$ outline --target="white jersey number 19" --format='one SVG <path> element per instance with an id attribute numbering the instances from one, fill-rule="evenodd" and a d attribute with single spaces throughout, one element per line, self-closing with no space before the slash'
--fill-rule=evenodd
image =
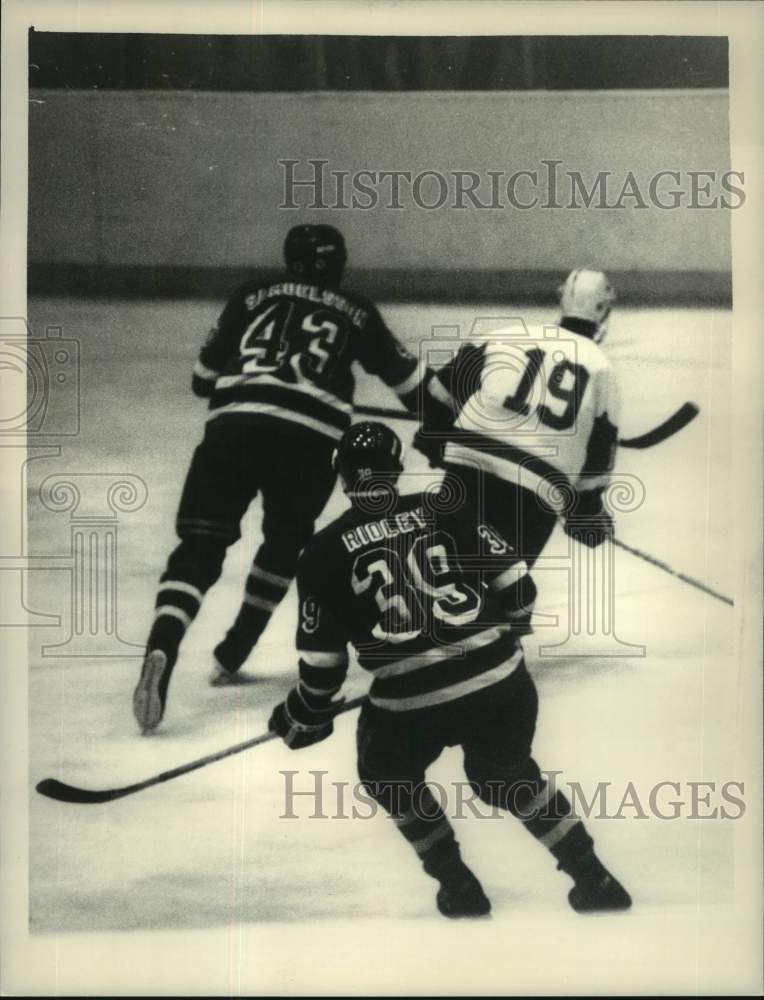
<path id="1" fill-rule="evenodd" d="M 535 406 L 535 411 L 541 423 L 553 430 L 561 431 L 570 429 L 574 425 L 590 376 L 585 367 L 566 359 L 554 363 L 544 351 L 538 348 L 532 348 L 526 352 L 526 364 L 515 392 L 504 399 L 503 407 L 523 415 L 530 415 L 531 407 L 528 401 L 538 378 L 543 379 L 542 401 Z"/>

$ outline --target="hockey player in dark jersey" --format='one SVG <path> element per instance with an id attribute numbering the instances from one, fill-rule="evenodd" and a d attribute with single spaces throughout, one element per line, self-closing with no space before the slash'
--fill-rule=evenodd
<path id="1" fill-rule="evenodd" d="M 329 737 L 341 700 L 336 700 L 348 668 L 347 642 L 355 647 L 360 665 L 374 676 L 357 731 L 359 775 L 368 794 L 391 815 L 398 830 L 414 849 L 426 873 L 438 881 L 437 907 L 448 918 L 488 914 L 491 906 L 478 880 L 462 860 L 452 826 L 426 785 L 425 770 L 447 746 L 461 745 L 470 786 L 484 802 L 515 814 L 575 882 L 568 899 L 577 912 L 628 908 L 629 895 L 600 863 L 584 825 L 572 815 L 569 800 L 544 779 L 530 752 L 537 715 L 537 692 L 523 660 L 520 638 L 529 631 L 535 588 L 526 566 L 503 537 L 457 497 L 438 491 L 401 496 L 394 485 L 402 468 L 400 439 L 386 425 L 364 422 L 345 432 L 333 459 L 352 507 L 310 541 L 299 562 L 298 684 L 273 711 L 269 725 L 294 750 Z"/>
<path id="2" fill-rule="evenodd" d="M 331 452 L 350 423 L 354 386 L 351 364 L 356 361 L 387 383 L 412 410 L 417 406 L 426 369 L 394 337 L 371 302 L 339 288 L 347 258 L 343 236 L 328 225 L 301 225 L 289 230 L 284 249 L 287 272 L 283 280 L 265 285 L 245 284 L 232 295 L 203 348 L 193 374 L 193 391 L 210 399 L 204 439 L 194 453 L 181 498 L 176 525 L 180 541 L 162 574 L 143 667 L 133 700 L 134 714 L 144 733 L 154 729 L 163 717 L 169 680 L 183 636 L 199 610 L 204 594 L 219 577 L 226 549 L 240 537 L 240 521 L 258 492 L 263 502 L 262 540 L 247 578 L 242 606 L 231 629 L 215 650 L 213 683 L 230 682 L 253 648 L 294 575 L 299 553 L 314 531 L 314 523 L 333 490 L 336 477 L 330 462 Z"/>

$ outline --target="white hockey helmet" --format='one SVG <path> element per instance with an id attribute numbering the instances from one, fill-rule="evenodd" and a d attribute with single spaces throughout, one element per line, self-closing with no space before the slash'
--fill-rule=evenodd
<path id="1" fill-rule="evenodd" d="M 586 269 L 573 269 L 559 290 L 562 316 L 581 319 L 596 324 L 597 330 L 593 338 L 597 342 L 602 340 L 606 331 L 606 325 L 612 305 L 616 298 L 615 293 L 604 272 Z"/>

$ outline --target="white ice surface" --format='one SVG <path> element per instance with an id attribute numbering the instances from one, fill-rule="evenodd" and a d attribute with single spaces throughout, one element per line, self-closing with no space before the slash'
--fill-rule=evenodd
<path id="1" fill-rule="evenodd" d="M 540 657 L 538 643 L 549 641 L 549 630 L 525 643 L 541 706 L 534 755 L 592 792 L 598 782 L 612 782 L 609 810 L 615 812 L 629 780 L 644 799 L 658 780 L 682 783 L 683 819 L 593 819 L 589 825 L 601 854 L 634 895 L 630 914 L 588 919 L 576 916 L 565 903 L 569 883 L 542 849 L 510 818 L 454 821 L 466 858 L 494 902 L 491 922 L 455 927 L 434 913 L 434 885 L 382 815 L 372 819 L 308 819 L 309 805 L 297 801 L 301 820 L 284 819 L 284 769 L 297 769 L 303 788 L 322 769 L 328 783 L 355 781 L 354 717 L 339 718 L 332 740 L 294 754 L 277 741 L 107 806 L 58 804 L 30 795 L 30 926 L 34 935 L 57 935 L 61 947 L 78 947 L 76 932 L 143 932 L 119 937 L 170 953 L 178 941 L 166 932 L 191 931 L 179 946 L 198 956 L 200 991 L 210 982 L 210 962 L 231 990 L 352 990 L 357 961 L 381 992 L 405 991 L 418 974 L 431 990 L 471 991 L 466 975 L 473 954 L 481 969 L 480 988 L 509 992 L 611 988 L 695 990 L 722 985 L 707 978 L 721 948 L 733 962 L 741 941 L 724 936 L 737 885 L 732 858 L 736 823 L 689 818 L 688 780 L 735 781 L 737 672 L 732 658 L 732 609 L 628 554 L 616 552 L 616 628 L 621 639 L 646 646 L 646 656 L 632 658 Z M 209 303 L 68 303 L 48 299 L 31 304 L 30 322 L 38 335 L 47 323 L 82 341 L 82 431 L 58 459 L 29 463 L 30 548 L 36 554 L 67 554 L 67 516 L 43 510 L 34 491 L 50 472 L 135 472 L 148 483 L 147 505 L 139 513 L 120 515 L 118 590 L 120 636 L 139 644 L 150 624 L 155 582 L 174 543 L 173 517 L 188 460 L 203 427 L 204 404 L 190 396 L 189 375 L 200 337 L 217 308 Z M 257 503 L 219 581 L 187 636 L 171 687 L 164 726 L 150 739 L 137 735 L 129 703 L 139 667 L 139 658 L 66 659 L 40 656 L 40 644 L 62 642 L 68 634 L 68 575 L 64 570 L 30 574 L 30 602 L 36 612 L 63 615 L 61 628 L 33 629 L 30 650 L 30 783 L 48 775 L 91 787 L 123 785 L 263 732 L 272 706 L 294 682 L 293 591 L 278 610 L 248 667 L 257 680 L 251 686 L 209 689 L 211 651 L 236 609 L 259 528 Z M 606 345 L 623 383 L 623 437 L 643 433 L 689 399 L 699 403 L 701 415 L 677 436 L 649 451 L 620 451 L 619 470 L 640 476 L 647 490 L 643 507 L 618 521 L 622 539 L 727 593 L 731 593 L 729 416 L 731 316 L 726 310 L 617 310 Z M 508 316 L 507 310 L 392 306 L 383 310 L 392 328 L 414 345 L 433 325 L 461 323 L 467 328 L 474 316 Z M 539 612 L 565 611 L 566 589 L 559 573 L 539 573 Z M 445 785 L 463 778 L 459 751 L 446 751 L 429 776 Z M 392 393 L 363 376 L 358 402 L 397 405 Z M 152 962 L 124 971 L 150 991 Z M 301 942 L 291 971 L 283 957 L 285 934 Z M 364 691 L 363 674 L 351 670 L 348 693 Z M 517 309 L 530 322 L 548 320 L 543 310 Z M 343 509 L 337 493 L 321 523 Z M 418 962 L 416 940 L 425 934 L 426 952 Z M 556 534 L 549 552 L 562 551 L 564 536 Z M 414 426 L 395 425 L 406 441 Z M 411 450 L 410 469 L 425 468 Z"/>

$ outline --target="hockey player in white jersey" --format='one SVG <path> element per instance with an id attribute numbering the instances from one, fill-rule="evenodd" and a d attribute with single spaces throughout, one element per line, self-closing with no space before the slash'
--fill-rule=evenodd
<path id="1" fill-rule="evenodd" d="M 578 268 L 570 273 L 561 289 L 561 317 L 557 325 L 527 329 L 522 324 L 492 331 L 478 342 L 465 343 L 450 362 L 435 374 L 428 389 L 442 402 L 442 410 L 426 419 L 413 443 L 435 464 L 443 464 L 456 492 L 463 482 L 470 498 L 503 533 L 518 540 L 527 564 L 533 565 L 560 517 L 568 534 L 590 546 L 597 546 L 613 533 L 612 519 L 603 504 L 602 493 L 615 459 L 620 399 L 615 374 L 601 347 L 615 295 L 604 272 Z"/>

